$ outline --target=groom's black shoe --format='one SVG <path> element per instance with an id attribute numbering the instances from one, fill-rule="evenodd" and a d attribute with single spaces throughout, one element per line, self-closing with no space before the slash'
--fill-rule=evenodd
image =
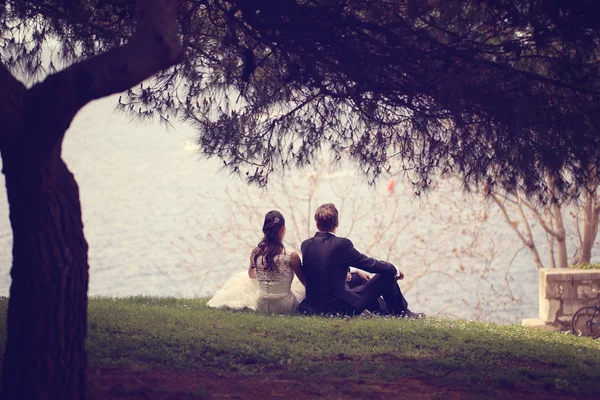
<path id="1" fill-rule="evenodd" d="M 305 300 L 303 300 L 299 305 L 298 310 L 299 312 L 304 314 L 311 315 L 316 314 L 316 310 Z"/>
<path id="2" fill-rule="evenodd" d="M 416 313 L 409 310 L 404 311 L 401 315 L 403 318 L 416 319 L 422 319 L 426 317 L 426 314 L 424 313 Z"/>

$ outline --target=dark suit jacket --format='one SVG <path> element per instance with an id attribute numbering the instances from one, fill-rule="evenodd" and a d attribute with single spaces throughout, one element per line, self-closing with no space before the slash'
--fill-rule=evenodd
<path id="1" fill-rule="evenodd" d="M 343 308 L 344 304 L 352 308 L 360 309 L 365 307 L 365 299 L 359 294 L 349 289 L 346 284 L 346 277 L 349 267 L 355 267 L 369 272 L 395 276 L 398 271 L 392 264 L 365 256 L 356 250 L 349 239 L 338 237 L 330 233 L 317 232 L 315 236 L 304 241 L 301 246 L 304 276 L 306 280 L 306 302 L 316 311 L 320 312 L 332 309 Z"/>

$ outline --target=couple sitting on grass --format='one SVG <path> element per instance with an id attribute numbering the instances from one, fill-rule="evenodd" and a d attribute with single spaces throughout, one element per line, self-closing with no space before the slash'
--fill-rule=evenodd
<path id="1" fill-rule="evenodd" d="M 263 226 L 264 237 L 251 254 L 248 273 L 239 273 L 230 278 L 208 303 L 209 307 L 239 309 L 248 308 L 267 313 L 304 313 L 357 315 L 366 310 L 377 313 L 421 319 L 425 314 L 411 312 L 397 282 L 405 277 L 392 264 L 365 256 L 355 249 L 351 240 L 335 236 L 335 231 L 338 226 L 338 209 L 330 203 L 319 206 L 314 215 L 318 231 L 315 236 L 304 241 L 301 246 L 302 261 L 296 252 L 287 253 L 282 243 L 286 230 L 284 217 L 279 211 L 270 211 L 266 214 Z"/>

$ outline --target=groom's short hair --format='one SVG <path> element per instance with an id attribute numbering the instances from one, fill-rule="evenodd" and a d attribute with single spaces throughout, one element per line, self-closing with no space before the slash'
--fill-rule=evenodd
<path id="1" fill-rule="evenodd" d="M 338 225 L 338 211 L 333 203 L 327 203 L 318 207 L 316 211 L 314 216 L 317 226 L 320 231 L 326 231 L 328 232 L 334 230 Z"/>

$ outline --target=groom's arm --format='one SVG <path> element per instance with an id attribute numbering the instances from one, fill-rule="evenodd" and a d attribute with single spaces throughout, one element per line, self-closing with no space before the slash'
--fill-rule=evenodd
<path id="1" fill-rule="evenodd" d="M 340 250 L 342 258 L 345 264 L 369 272 L 395 276 L 397 273 L 397 269 L 390 263 L 374 259 L 363 254 L 356 250 L 349 239 L 343 238 Z"/>

